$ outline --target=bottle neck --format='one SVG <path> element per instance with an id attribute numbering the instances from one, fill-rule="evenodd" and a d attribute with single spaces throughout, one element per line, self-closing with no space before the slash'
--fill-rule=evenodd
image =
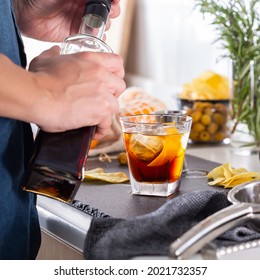
<path id="1" fill-rule="evenodd" d="M 81 25 L 79 30 L 79 34 L 82 34 L 91 35 L 97 38 L 102 39 L 104 34 L 106 23 L 105 19 L 98 15 L 92 14 L 86 14 L 82 19 Z"/>
<path id="2" fill-rule="evenodd" d="M 78 34 L 71 36 L 67 37 L 64 41 L 61 47 L 61 54 L 70 54 L 84 51 L 101 52 L 113 53 L 112 49 L 102 40 L 111 5 L 111 0 L 88 0 L 85 11 L 85 15 L 83 16 L 80 28 Z"/>
<path id="3" fill-rule="evenodd" d="M 111 6 L 111 1 L 113 0 L 88 0 L 85 10 L 85 14 L 82 19 L 81 25 L 79 31 L 80 34 L 84 34 L 91 35 L 102 40 L 104 34 L 105 28 L 110 10 Z"/>

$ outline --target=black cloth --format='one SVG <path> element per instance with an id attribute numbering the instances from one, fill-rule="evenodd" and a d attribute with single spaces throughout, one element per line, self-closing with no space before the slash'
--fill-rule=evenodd
<path id="1" fill-rule="evenodd" d="M 193 226 L 210 215 L 230 205 L 226 195 L 227 191 L 220 191 L 210 190 L 208 191 L 197 191 L 176 197 L 169 201 L 154 212 L 131 219 L 121 219 L 110 217 L 93 218 L 92 222 L 85 241 L 84 252 L 85 259 L 128 259 L 139 256 L 148 256 L 169 255 L 169 245 Z M 241 226 L 229 231 L 217 238 L 218 245 L 230 245 L 233 243 L 252 240 L 260 237 L 260 233 L 244 226 Z"/>

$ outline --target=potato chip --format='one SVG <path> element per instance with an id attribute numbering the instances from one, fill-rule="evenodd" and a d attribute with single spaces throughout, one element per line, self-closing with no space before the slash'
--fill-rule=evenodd
<path id="1" fill-rule="evenodd" d="M 212 100 L 229 99 L 230 97 L 229 82 L 227 77 L 219 74 L 212 71 L 205 71 L 198 76 L 189 83 L 183 84 L 183 90 L 179 96 L 181 98 L 191 100 Z"/>
<path id="2" fill-rule="evenodd" d="M 104 169 L 102 168 L 96 168 L 94 169 L 85 171 L 86 174 L 86 172 L 89 173 L 104 173 Z"/>
<path id="3" fill-rule="evenodd" d="M 219 166 L 215 168 L 211 171 L 208 173 L 208 177 L 209 179 L 213 179 L 221 177 L 222 177 L 226 178 L 224 176 L 225 166 L 226 164 Z"/>
<path id="4" fill-rule="evenodd" d="M 123 172 L 119 172 L 107 173 L 101 168 L 96 168 L 96 169 L 84 171 L 84 181 L 91 181 L 96 180 L 105 182 L 110 183 L 123 183 L 129 181 L 129 179 L 127 175 Z"/>
<path id="5" fill-rule="evenodd" d="M 224 171 L 224 176 L 225 178 L 229 178 L 233 176 L 234 174 L 233 170 L 230 164 L 231 163 L 226 163 L 226 165 L 225 163 L 223 167 Z"/>
<path id="6" fill-rule="evenodd" d="M 234 175 L 240 174 L 248 171 L 244 168 L 237 168 L 239 169 L 234 169 L 233 172 Z"/>
<path id="7" fill-rule="evenodd" d="M 231 188 L 240 184 L 244 183 L 249 182 L 255 179 L 260 179 L 260 173 L 256 172 L 245 172 L 238 174 L 231 177 L 222 182 L 222 185 L 226 188 Z"/>
<path id="8" fill-rule="evenodd" d="M 232 188 L 243 183 L 249 182 L 253 180 L 260 179 L 260 173 L 258 172 L 250 172 L 248 171 L 244 168 L 239 168 L 235 169 L 231 167 L 230 163 L 226 163 L 213 169 L 208 175 L 208 179 L 213 179 L 207 183 L 212 186 L 222 186 L 225 188 Z"/>
<path id="9" fill-rule="evenodd" d="M 222 177 L 218 178 L 217 178 L 213 181 L 208 182 L 208 184 L 214 186 L 215 185 L 216 186 L 221 185 L 222 182 L 225 181 L 225 178 L 220 178 Z"/>

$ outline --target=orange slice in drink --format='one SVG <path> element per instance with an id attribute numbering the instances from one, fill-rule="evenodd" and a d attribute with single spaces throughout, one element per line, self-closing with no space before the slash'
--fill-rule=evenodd
<path id="1" fill-rule="evenodd" d="M 182 149 L 181 139 L 182 135 L 178 132 L 178 130 L 174 128 L 170 128 L 167 132 L 167 135 L 163 136 L 164 141 L 163 146 L 163 148 L 161 152 L 152 162 L 147 165 L 151 167 L 155 166 L 159 166 L 163 165 L 168 162 L 172 161 L 179 153 L 180 149 Z"/>

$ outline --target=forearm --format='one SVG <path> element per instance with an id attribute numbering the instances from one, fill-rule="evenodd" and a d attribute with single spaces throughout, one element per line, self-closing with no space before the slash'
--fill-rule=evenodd
<path id="1" fill-rule="evenodd" d="M 36 119 L 38 114 L 34 114 L 34 110 L 36 99 L 38 95 L 38 90 L 44 88 L 39 86 L 39 81 L 35 79 L 35 75 L 14 64 L 5 56 L 0 54 L 0 85 L 1 83 L 0 92 L 0 116 L 3 117 L 12 118 L 28 122 L 33 122 L 35 117 Z"/>

